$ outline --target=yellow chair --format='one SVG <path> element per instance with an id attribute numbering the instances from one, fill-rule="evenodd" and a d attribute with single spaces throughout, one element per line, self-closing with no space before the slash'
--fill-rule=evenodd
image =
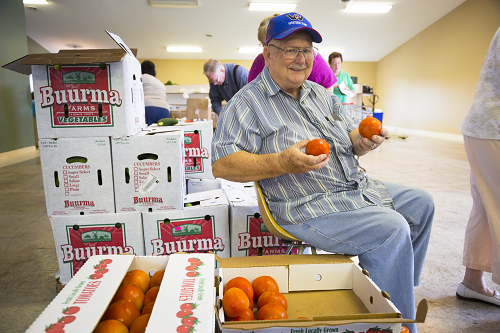
<path id="1" fill-rule="evenodd" d="M 281 240 L 281 242 L 289 246 L 286 254 L 290 254 L 294 247 L 298 248 L 298 254 L 302 254 L 307 247 L 310 247 L 313 254 L 317 254 L 316 248 L 306 243 L 290 234 L 279 225 L 274 219 L 271 214 L 269 210 L 262 191 L 258 181 L 254 183 L 257 195 L 258 202 L 260 213 L 262 217 L 264 223 L 269 232 L 270 232 Z"/>

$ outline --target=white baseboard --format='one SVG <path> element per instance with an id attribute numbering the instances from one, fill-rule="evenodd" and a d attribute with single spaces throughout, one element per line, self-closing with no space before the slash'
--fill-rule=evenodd
<path id="1" fill-rule="evenodd" d="M 0 167 L 4 167 L 10 165 L 25 161 L 39 156 L 39 151 L 35 146 L 26 147 L 8 152 L 0 153 Z"/>
<path id="2" fill-rule="evenodd" d="M 455 134 L 436 132 L 404 128 L 388 126 L 383 126 L 389 130 L 389 134 L 396 135 L 417 135 L 431 137 L 439 139 L 455 141 L 462 142 L 463 144 L 463 136 L 460 134 Z"/>

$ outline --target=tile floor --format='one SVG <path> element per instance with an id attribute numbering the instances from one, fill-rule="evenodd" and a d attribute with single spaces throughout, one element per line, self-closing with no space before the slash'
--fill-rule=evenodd
<path id="1" fill-rule="evenodd" d="M 430 192 L 435 199 L 436 211 L 432 234 L 421 283 L 415 290 L 417 302 L 424 298 L 430 302 L 426 323 L 417 325 L 420 333 L 435 332 L 500 332 L 500 308 L 484 304 L 460 301 L 455 298 L 455 288 L 463 276 L 464 268 L 461 264 L 462 242 L 471 204 L 469 189 L 469 168 L 463 145 L 459 136 L 435 136 L 428 133 L 405 133 L 400 131 L 400 135 L 410 135 L 405 140 L 393 135 L 382 147 L 361 158 L 361 163 L 373 178 L 417 186 Z M 0 154 L 0 299 L 0 333 L 23 333 L 56 295 L 55 274 L 57 270 L 57 262 L 50 224 L 46 212 L 40 164 L 37 152 L 34 148 L 25 150 L 22 155 L 8 153 Z M 487 274 L 486 281 L 492 288 L 498 288 Z"/>

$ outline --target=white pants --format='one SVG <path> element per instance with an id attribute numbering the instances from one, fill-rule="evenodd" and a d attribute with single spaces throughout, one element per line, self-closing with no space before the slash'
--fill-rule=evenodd
<path id="1" fill-rule="evenodd" d="M 464 141 L 469 163 L 471 168 L 471 192 L 473 204 L 468 223 L 466 228 L 463 257 L 463 263 L 465 267 L 492 273 L 492 279 L 495 283 L 500 284 L 500 267 L 499 263 L 500 251 L 500 140 L 475 139 L 464 135 Z"/>

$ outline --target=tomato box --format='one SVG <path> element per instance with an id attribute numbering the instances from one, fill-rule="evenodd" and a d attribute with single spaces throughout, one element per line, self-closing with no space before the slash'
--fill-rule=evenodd
<path id="1" fill-rule="evenodd" d="M 87 333 L 94 330 L 111 301 L 127 271 L 138 269 L 145 271 L 151 276 L 158 270 L 165 269 L 168 273 L 169 278 L 163 280 L 145 333 L 175 332 L 174 327 L 170 330 L 166 327 L 192 326 L 196 328 L 198 332 L 213 332 L 214 324 L 214 254 L 176 254 L 171 256 L 150 257 L 127 255 L 98 255 L 91 257 L 81 269 L 52 301 L 27 330 L 26 333 L 45 332 Z M 186 267 L 195 266 L 196 276 L 186 276 Z M 181 311 L 185 311 L 183 318 L 175 316 Z"/>
<path id="2" fill-rule="evenodd" d="M 226 283 L 234 277 L 243 276 L 252 283 L 255 278 L 265 275 L 273 277 L 278 284 L 280 292 L 286 297 L 288 305 L 286 320 L 259 320 L 242 322 L 226 321 L 223 309 L 218 301 L 217 323 L 219 331 L 223 333 L 241 332 L 264 333 L 333 332 L 401 332 L 401 324 L 425 321 L 428 305 L 425 299 L 421 301 L 417 309 L 416 320 L 403 319 L 398 310 L 388 298 L 387 293 L 381 291 L 361 268 L 345 256 L 330 254 L 318 255 L 269 256 L 251 257 L 236 257 L 220 259 L 219 275 L 221 282 L 218 288 L 218 295 L 222 299 L 222 290 Z M 303 317 L 308 319 L 297 319 Z"/>
<path id="3" fill-rule="evenodd" d="M 199 252 L 212 251 L 221 257 L 230 257 L 230 244 L 228 218 L 228 203 L 223 190 L 214 190 L 186 195 L 185 201 L 186 205 L 191 205 L 182 210 L 163 212 L 143 213 L 144 239 L 146 254 L 154 256 L 171 254 L 177 252 Z"/>
<path id="4" fill-rule="evenodd" d="M 215 260 L 213 254 L 193 253 L 191 254 L 174 254 L 170 256 L 164 277 L 168 277 L 168 281 L 163 280 L 153 311 L 146 329 L 146 333 L 176 332 L 195 332 L 212 333 L 215 329 L 215 297 L 214 278 Z"/>
<path id="5" fill-rule="evenodd" d="M 242 183 L 229 181 L 225 179 L 221 179 L 221 188 L 224 190 L 243 189 L 247 189 L 251 188 L 255 193 L 255 187 L 254 182 L 244 182 Z"/>
<path id="6" fill-rule="evenodd" d="M 52 216 L 81 215 L 108 213 L 115 213 L 115 207 L 111 158 L 111 147 L 109 137 L 87 137 L 80 138 L 39 139 L 39 149 L 47 209 L 47 215 Z"/>
<path id="7" fill-rule="evenodd" d="M 114 181 L 115 190 L 116 212 L 149 212 L 175 210 L 183 209 L 183 201 L 185 190 L 183 147 L 184 134 L 182 128 L 178 128 L 168 132 L 153 132 L 143 131 L 137 135 L 118 138 L 111 138 Z"/>
<path id="8" fill-rule="evenodd" d="M 83 264 L 93 256 L 98 255 L 114 255 L 124 253 L 138 255 L 144 255 L 144 245 L 141 213 L 124 213 L 122 214 L 108 214 L 73 216 L 67 216 L 51 217 L 50 220 L 53 233 L 59 269 L 61 283 L 66 284 L 82 268 Z"/>
<path id="9" fill-rule="evenodd" d="M 258 205 L 255 188 L 232 189 L 224 190 L 229 202 L 229 220 L 231 235 L 231 257 L 235 257 L 265 255 L 272 255 L 287 254 L 288 246 L 283 243 L 267 229 L 262 219 Z M 297 254 L 297 248 L 293 248 L 291 254 Z"/>
<path id="10" fill-rule="evenodd" d="M 199 121 L 187 123 L 182 123 L 172 126 L 158 126 L 155 124 L 151 125 L 146 129 L 152 132 L 167 131 L 172 129 L 170 128 L 180 128 L 184 129 L 184 148 L 185 170 L 186 178 L 205 179 L 215 179 L 212 173 L 211 160 L 211 147 L 213 136 L 213 124 L 211 120 L 209 121 Z"/>
<path id="11" fill-rule="evenodd" d="M 118 36 L 108 32 L 110 36 L 120 47 L 119 49 L 73 50 L 61 50 L 55 54 L 31 54 L 6 65 L 4 67 L 26 74 L 32 74 L 33 81 L 38 137 L 42 138 L 120 136 L 136 134 L 145 127 L 145 111 L 141 67 L 133 53 Z"/>

